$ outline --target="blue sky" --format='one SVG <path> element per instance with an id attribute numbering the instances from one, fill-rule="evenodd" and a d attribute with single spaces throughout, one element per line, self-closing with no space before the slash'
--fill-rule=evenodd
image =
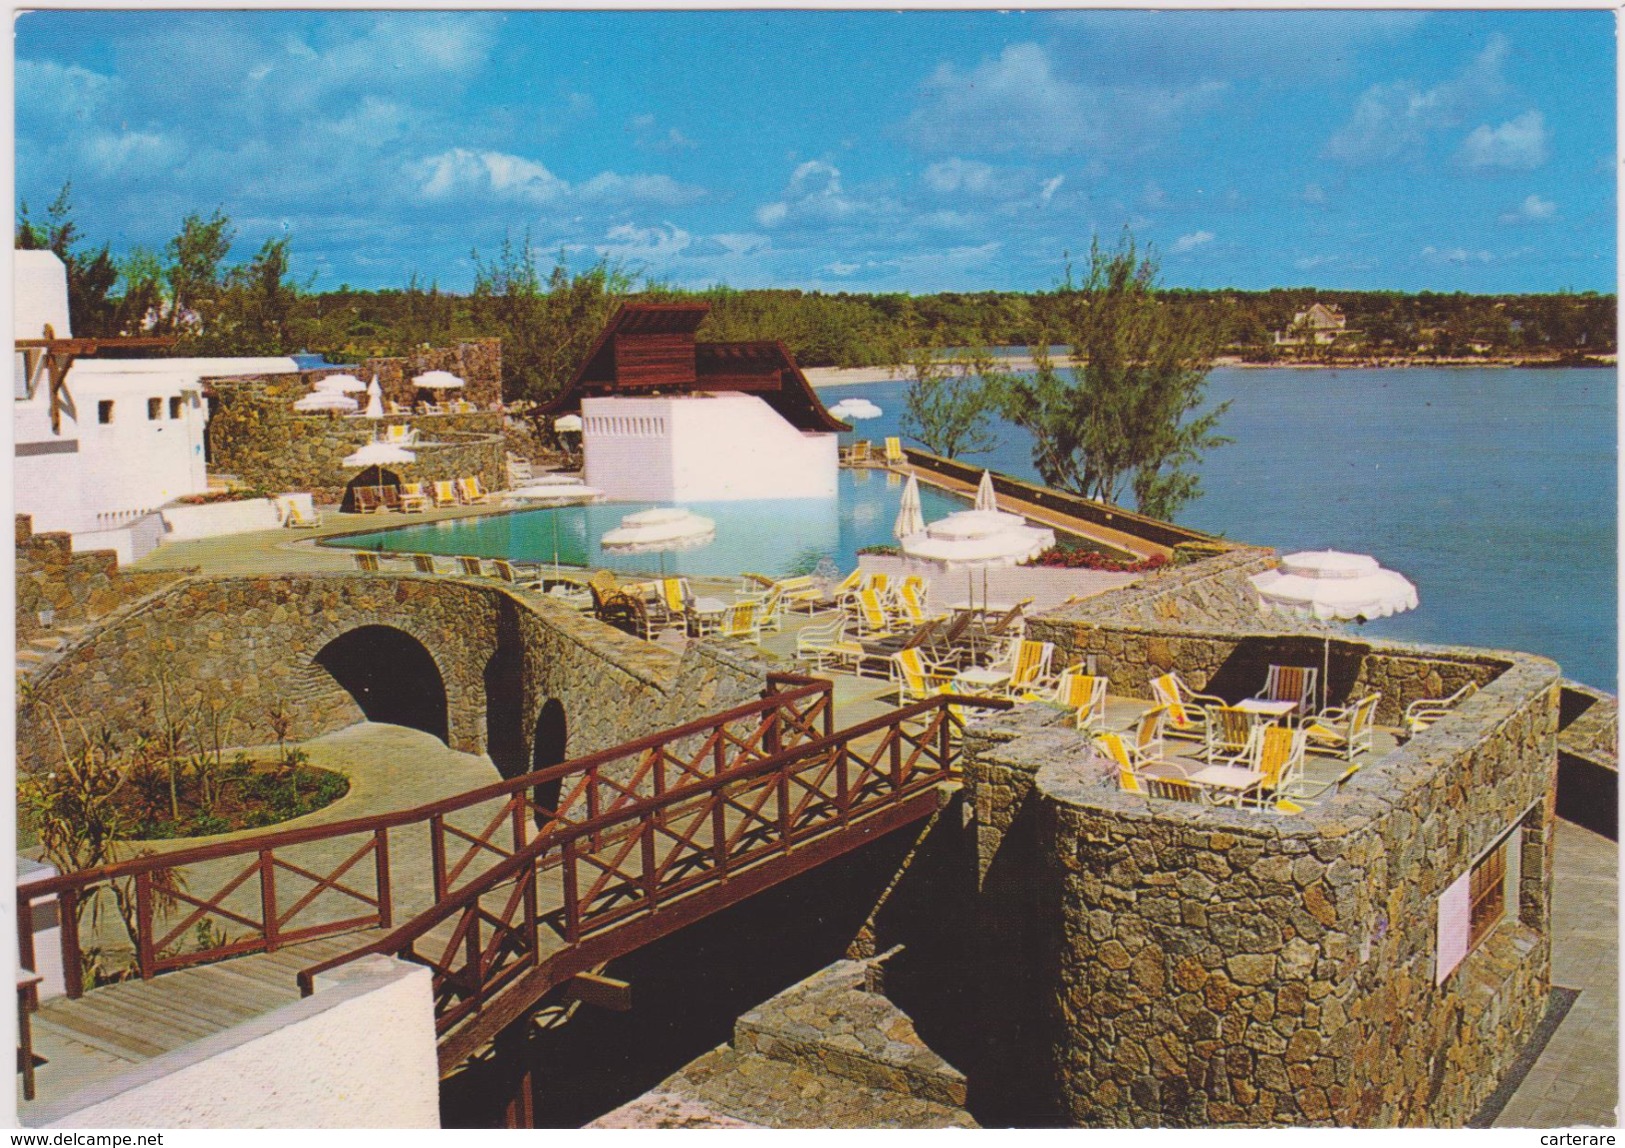
<path id="1" fill-rule="evenodd" d="M 16 21 L 16 191 L 37 216 L 68 178 L 84 231 L 122 253 L 135 245 L 161 247 L 188 211 L 225 210 L 239 227 L 234 257 L 246 259 L 266 236 L 291 233 L 296 271 L 320 288 L 402 286 L 410 274 L 462 291 L 473 279 L 472 248 L 491 255 L 507 231 L 582 265 L 602 256 L 676 285 L 915 291 L 1049 288 L 1094 232 L 1113 238 L 1125 224 L 1160 251 L 1167 284 L 1254 289 L 1280 285 L 1449 291 L 1613 290 L 1616 278 L 1614 16 L 1610 11 L 1394 12 L 211 12 L 68 11 L 23 13 Z"/>

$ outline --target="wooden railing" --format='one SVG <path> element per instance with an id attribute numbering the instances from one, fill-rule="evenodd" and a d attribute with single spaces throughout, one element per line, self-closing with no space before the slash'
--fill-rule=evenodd
<path id="1" fill-rule="evenodd" d="M 75 998 L 83 992 L 79 906 L 116 883 L 133 910 L 131 915 L 138 970 L 143 979 L 169 969 L 257 951 L 272 951 L 298 941 L 359 928 L 391 928 L 400 891 L 391 883 L 391 834 L 428 832 L 434 901 L 441 900 L 494 865 L 520 854 L 536 836 L 579 823 L 612 820 L 624 809 L 826 736 L 833 729 L 833 685 L 826 680 L 775 673 L 760 699 L 590 755 L 408 810 L 153 855 L 54 877 L 18 890 L 18 939 L 25 967 L 34 967 L 33 903 L 54 895 L 59 899 L 62 958 L 67 994 Z M 453 816 L 478 810 L 474 828 L 457 825 Z M 536 796 L 556 788 L 560 797 L 544 805 Z M 494 814 L 478 809 L 495 801 Z"/>
<path id="2" fill-rule="evenodd" d="M 300 990 L 308 996 L 320 974 L 367 955 L 384 954 L 427 965 L 431 970 L 442 1067 L 452 1066 L 564 981 L 932 812 L 940 782 L 957 776 L 959 733 L 964 707 L 1005 708 L 1009 701 L 954 696 L 924 700 L 825 737 L 636 799 L 584 822 L 548 828 L 493 867 L 385 937 L 300 972 Z"/>

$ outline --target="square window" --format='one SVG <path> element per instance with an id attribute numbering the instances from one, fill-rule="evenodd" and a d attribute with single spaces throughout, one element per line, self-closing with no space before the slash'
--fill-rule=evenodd
<path id="1" fill-rule="evenodd" d="M 114 403 L 112 400 L 102 400 L 98 402 L 98 422 L 101 424 L 111 424 L 113 421 Z"/>
<path id="2" fill-rule="evenodd" d="M 1470 885 L 1470 918 L 1469 949 L 1476 947 L 1505 916 L 1508 841 L 1504 839 L 1475 865 L 1471 872 Z"/>
<path id="3" fill-rule="evenodd" d="M 149 398 L 147 401 L 147 412 L 149 420 L 157 420 L 161 418 L 162 414 L 163 400 L 160 398 Z"/>
<path id="4" fill-rule="evenodd" d="M 169 400 L 169 418 L 173 420 L 181 418 L 183 413 L 184 399 L 182 396 L 172 396 Z"/>

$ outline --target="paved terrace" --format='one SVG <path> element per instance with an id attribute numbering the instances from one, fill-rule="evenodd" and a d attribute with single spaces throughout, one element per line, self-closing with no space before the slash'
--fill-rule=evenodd
<path id="1" fill-rule="evenodd" d="M 1617 856 L 1611 841 L 1560 822 L 1554 900 L 1554 983 L 1580 989 L 1580 996 L 1496 1123 L 1505 1126 L 1555 1126 L 1614 1122 L 1617 1091 Z M 239 997 L 201 984 L 204 968 L 95 995 L 121 998 L 108 1012 L 123 1019 L 118 1027 L 141 1035 L 120 1041 L 93 1022 L 90 1031 L 41 1018 L 37 1050 L 53 1062 L 39 1073 L 42 1101 L 244 1019 L 244 1007 L 263 1012 L 295 998 L 292 973 L 361 938 L 328 938 L 308 949 L 239 959 L 212 968 Z M 309 744 L 320 763 L 348 773 L 352 792 L 333 806 L 298 822 L 303 825 L 401 808 L 495 779 L 495 770 L 487 760 L 454 753 L 433 739 L 394 727 L 361 725 Z M 141 568 L 200 567 L 204 573 L 289 572 L 354 568 L 348 552 L 315 546 L 310 538 L 489 512 L 494 508 L 463 508 L 422 516 L 329 514 L 323 527 L 311 532 L 276 531 L 167 546 L 137 565 Z M 835 674 L 838 724 L 850 725 L 890 708 L 894 690 L 886 681 Z M 782 633 L 764 635 L 763 648 L 785 657 L 794 649 L 794 631 L 807 621 L 792 615 Z M 200 981 L 185 1011 L 157 1005 L 175 995 L 163 985 L 173 977 Z M 1108 722 L 1125 725 L 1147 703 L 1113 697 L 1108 704 Z M 1310 757 L 1309 777 L 1333 777 L 1343 768 L 1336 758 Z M 734 588 L 733 581 L 695 579 L 697 591 L 716 594 Z M 161 1034 L 155 1020 L 174 1015 L 173 1031 Z M 403 855 L 397 863 L 405 868 L 413 862 Z"/>

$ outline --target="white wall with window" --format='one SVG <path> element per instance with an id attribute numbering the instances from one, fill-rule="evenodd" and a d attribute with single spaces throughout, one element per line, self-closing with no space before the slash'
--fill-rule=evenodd
<path id="1" fill-rule="evenodd" d="M 1436 965 L 1436 983 L 1442 984 L 1474 950 L 1480 946 L 1504 920 L 1518 920 L 1523 838 L 1521 822 L 1514 825 L 1478 856 L 1465 871 L 1443 891 L 1438 900 Z"/>

